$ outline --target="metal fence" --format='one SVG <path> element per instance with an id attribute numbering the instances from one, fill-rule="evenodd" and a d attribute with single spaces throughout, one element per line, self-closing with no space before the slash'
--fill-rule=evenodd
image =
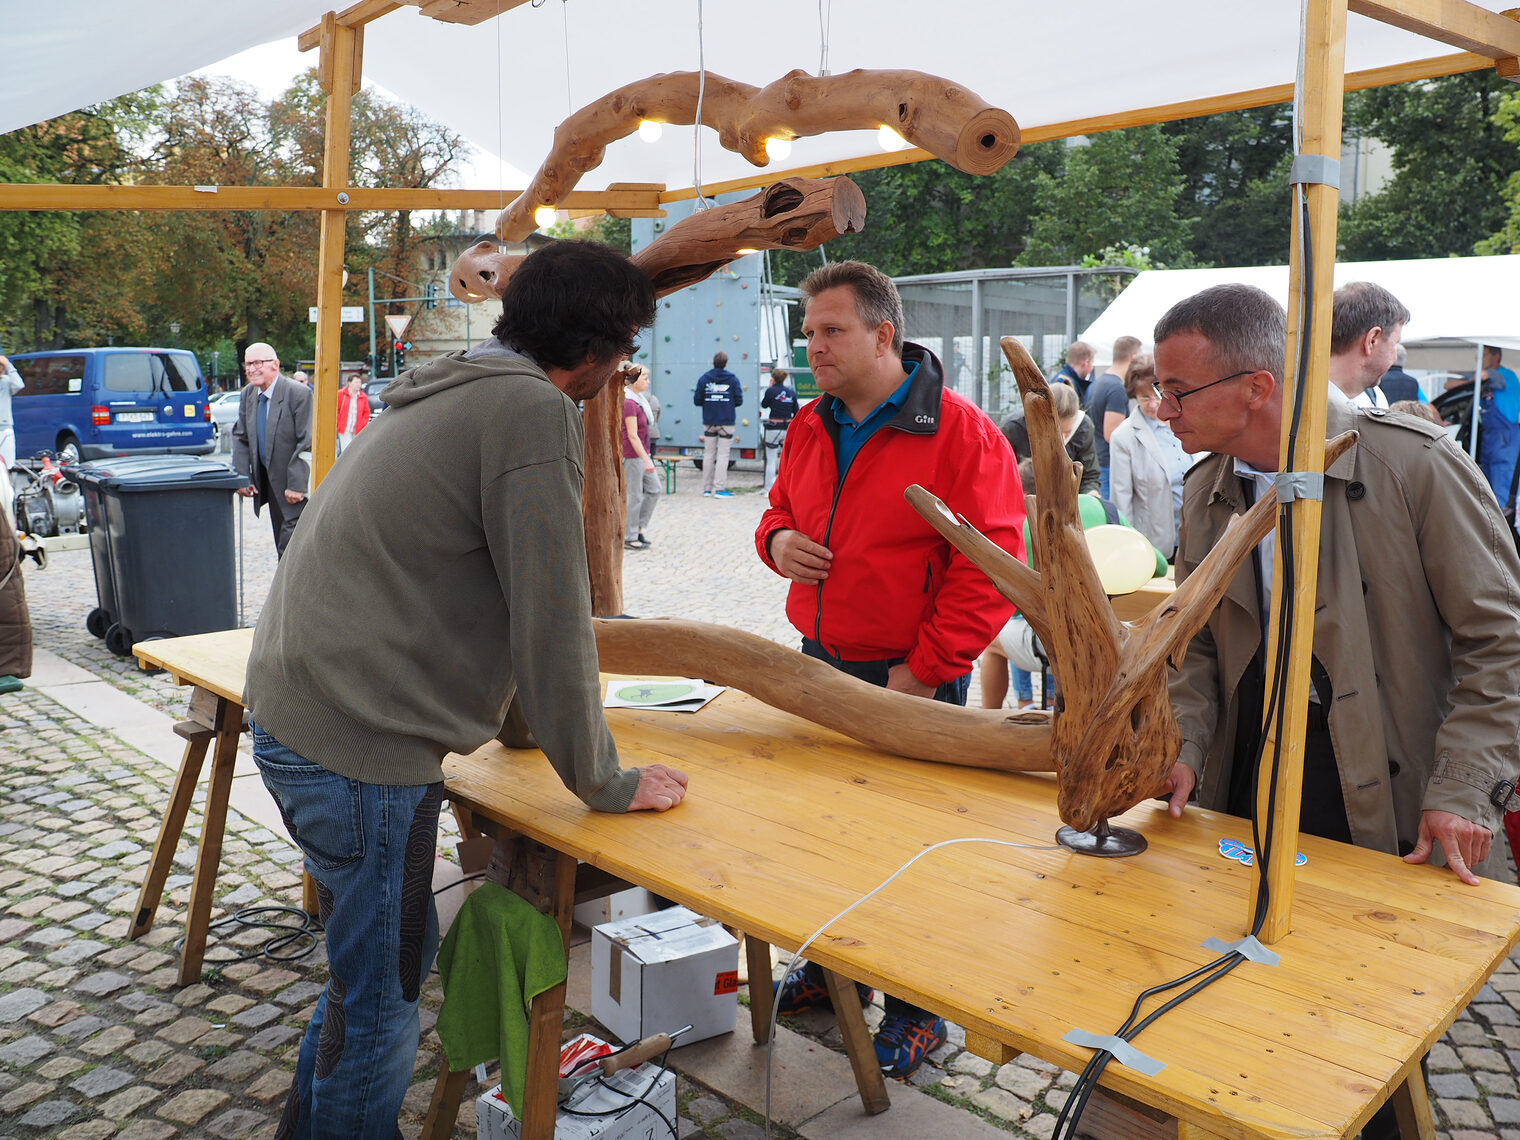
<path id="1" fill-rule="evenodd" d="M 1018 389 L 997 342 L 1004 336 L 1014 336 L 1022 342 L 1047 374 L 1060 367 L 1067 346 L 1106 308 L 1136 271 L 1125 268 L 1058 267 L 1034 269 L 989 269 L 895 278 L 905 307 L 905 336 L 936 352 L 946 368 L 946 383 L 998 420 L 1021 405 Z"/>

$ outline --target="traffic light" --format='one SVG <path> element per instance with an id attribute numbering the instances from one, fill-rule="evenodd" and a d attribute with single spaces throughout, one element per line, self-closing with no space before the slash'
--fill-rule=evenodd
<path id="1" fill-rule="evenodd" d="M 425 293 L 424 308 L 428 310 L 432 310 L 436 309 L 436 296 L 438 287 L 436 282 L 430 281 L 425 286 Z"/>
<path id="2" fill-rule="evenodd" d="M 394 374 L 399 375 L 405 367 L 405 350 L 411 347 L 409 342 L 396 341 L 394 345 Z"/>

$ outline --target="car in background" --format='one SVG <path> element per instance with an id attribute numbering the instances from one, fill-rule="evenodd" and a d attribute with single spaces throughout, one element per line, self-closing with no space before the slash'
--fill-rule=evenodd
<path id="1" fill-rule="evenodd" d="M 388 405 L 380 398 L 380 393 L 393 382 L 394 378 L 390 377 L 382 377 L 368 380 L 364 384 L 364 389 L 370 406 L 371 416 L 383 411 Z"/>
<path id="2" fill-rule="evenodd" d="M 210 400 L 209 405 L 217 452 L 227 452 L 231 450 L 231 432 L 237 421 L 239 414 L 242 390 L 236 389 L 219 394 Z"/>
<path id="3" fill-rule="evenodd" d="M 215 448 L 214 429 L 208 405 L 208 390 L 195 355 L 189 351 L 165 348 L 96 347 L 15 354 L 10 357 L 25 386 L 11 398 L 18 457 L 50 451 L 69 463 L 132 454 L 207 454 Z"/>

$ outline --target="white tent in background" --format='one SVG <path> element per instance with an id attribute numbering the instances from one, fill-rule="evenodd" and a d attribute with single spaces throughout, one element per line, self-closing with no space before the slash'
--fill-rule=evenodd
<path id="1" fill-rule="evenodd" d="M 1355 281 L 1371 281 L 1389 289 L 1412 313 L 1401 339 L 1407 344 L 1490 344 L 1520 350 L 1520 256 L 1479 257 L 1369 262 L 1337 262 L 1335 272 L 1336 287 Z M 1113 342 L 1121 335 L 1137 335 L 1149 348 L 1155 323 L 1174 303 L 1214 285 L 1235 282 L 1257 286 L 1287 305 L 1289 280 L 1288 266 L 1152 271 L 1139 273 L 1108 308 L 1079 337 L 1096 348 L 1099 361 L 1110 359 Z"/>

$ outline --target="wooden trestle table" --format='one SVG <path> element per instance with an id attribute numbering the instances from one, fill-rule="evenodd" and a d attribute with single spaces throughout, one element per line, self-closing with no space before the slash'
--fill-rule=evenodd
<path id="1" fill-rule="evenodd" d="M 1107 1035 L 1122 1025 L 1139 991 L 1187 973 L 1217 957 L 1202 941 L 1243 936 L 1251 870 L 1219 854 L 1220 839 L 1250 840 L 1249 822 L 1192 808 L 1173 821 L 1160 803 L 1142 803 L 1118 820 L 1146 834 L 1149 850 L 1131 859 L 1098 859 L 1055 848 L 1055 780 L 888 757 L 730 689 L 696 714 L 608 710 L 624 765 L 665 762 L 690 774 L 688 798 L 670 813 L 592 813 L 564 789 L 543 756 L 494 743 L 444 762 L 449 794 L 470 828 L 547 854 L 539 893 L 567 929 L 579 872 L 640 885 L 746 932 L 752 942 L 751 977 L 769 970 L 765 942 L 789 951 L 932 843 L 980 836 L 1022 846 L 959 844 L 934 851 L 829 929 L 807 952 L 844 992 L 840 977 L 859 980 L 937 1012 L 966 1027 L 968 1046 L 999 1063 L 1020 1050 L 1079 1071 L 1092 1052 L 1061 1041 L 1071 1028 Z M 1110 1062 L 1102 1086 L 1177 1119 L 1180 1137 L 1289 1138 L 1354 1136 L 1375 1109 L 1392 1095 L 1405 1139 L 1434 1136 L 1418 1064 L 1511 950 L 1520 934 L 1520 887 L 1491 881 L 1465 888 L 1445 869 L 1409 866 L 1393 857 L 1303 835 L 1290 935 L 1274 944 L 1280 965 L 1244 964 L 1150 1026 L 1134 1044 L 1165 1067 L 1154 1076 Z M 247 630 L 140 644 L 138 656 L 217 698 L 218 755 L 236 744 Z M 535 1000 L 524 1137 L 551 1137 L 562 987 Z M 846 999 L 845 1037 L 868 1112 L 887 1104 L 858 1009 Z M 146 883 L 171 856 L 190 793 L 177 785 Z M 210 802 L 193 897 L 209 911 L 211 811 L 226 811 L 224 792 Z M 755 985 L 755 1036 L 769 1013 L 768 991 Z M 204 943 L 204 917 L 192 906 L 189 931 Z"/>

